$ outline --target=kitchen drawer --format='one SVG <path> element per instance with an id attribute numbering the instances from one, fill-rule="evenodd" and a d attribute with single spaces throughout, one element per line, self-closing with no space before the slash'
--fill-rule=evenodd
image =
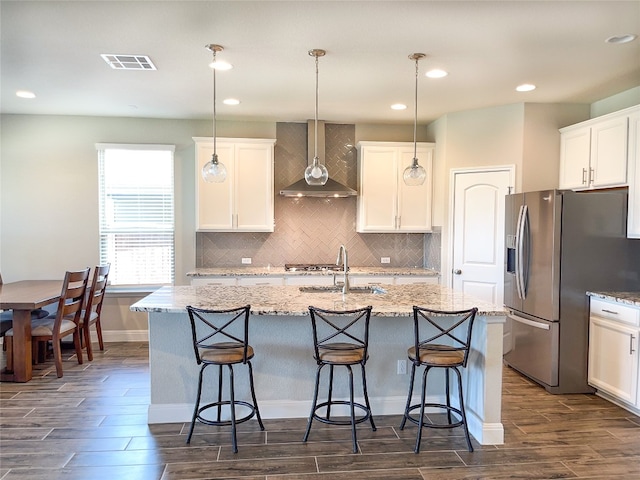
<path id="1" fill-rule="evenodd" d="M 608 319 L 636 326 L 640 326 L 640 308 L 625 305 L 618 303 L 602 300 L 591 297 L 590 304 L 590 315 Z"/>
<path id="2" fill-rule="evenodd" d="M 236 278 L 228 276 L 220 277 L 202 276 L 204 277 L 196 277 L 191 279 L 191 286 L 211 285 L 215 285 L 232 286 L 236 285 Z"/>

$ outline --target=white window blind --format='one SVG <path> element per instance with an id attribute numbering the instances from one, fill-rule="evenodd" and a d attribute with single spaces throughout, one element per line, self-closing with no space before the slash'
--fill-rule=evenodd
<path id="1" fill-rule="evenodd" d="M 100 261 L 111 263 L 110 280 L 111 285 L 147 285 L 172 284 L 174 279 L 174 202 L 173 159 L 174 145 L 131 145 L 97 144 L 99 163 L 100 252 Z"/>

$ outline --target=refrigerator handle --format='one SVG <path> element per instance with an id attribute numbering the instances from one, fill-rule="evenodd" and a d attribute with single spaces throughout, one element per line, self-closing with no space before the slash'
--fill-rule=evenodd
<path id="1" fill-rule="evenodd" d="M 516 288 L 519 298 L 523 301 L 526 297 L 525 277 L 524 258 L 525 254 L 524 249 L 526 225 L 528 214 L 528 209 L 527 205 L 522 205 L 520 207 L 516 231 L 516 260 L 515 264 L 516 278 Z"/>
<path id="2" fill-rule="evenodd" d="M 546 321 L 545 323 L 527 319 L 517 315 L 510 311 L 509 317 L 514 321 L 536 328 L 546 330 L 550 330 L 550 325 Z"/>

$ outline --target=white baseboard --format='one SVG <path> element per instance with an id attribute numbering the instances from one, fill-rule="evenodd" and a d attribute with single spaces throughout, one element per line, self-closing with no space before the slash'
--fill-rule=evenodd
<path id="1" fill-rule="evenodd" d="M 149 334 L 148 330 L 102 330 L 104 342 L 148 342 L 149 338 Z M 91 333 L 92 343 L 96 343 L 98 341 L 95 329 L 92 328 Z"/>

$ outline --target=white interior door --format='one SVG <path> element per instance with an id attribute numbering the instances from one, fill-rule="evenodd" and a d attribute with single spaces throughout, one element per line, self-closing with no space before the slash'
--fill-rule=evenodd
<path id="1" fill-rule="evenodd" d="M 504 221 L 505 197 L 513 184 L 513 168 L 506 167 L 502 169 L 461 172 L 454 172 L 453 225 L 452 243 L 453 241 L 452 284 L 454 289 L 498 305 L 503 305 L 504 253 Z"/>

